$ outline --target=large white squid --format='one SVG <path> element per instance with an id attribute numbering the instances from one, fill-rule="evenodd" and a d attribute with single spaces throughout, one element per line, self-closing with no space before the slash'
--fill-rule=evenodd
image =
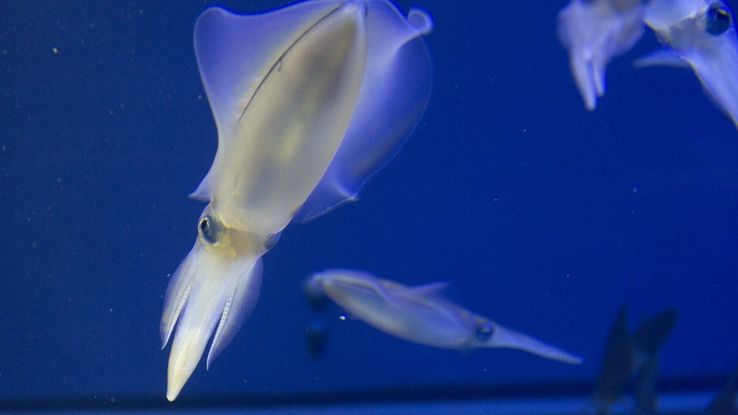
<path id="1" fill-rule="evenodd" d="M 209 202 L 198 222 L 196 244 L 172 277 L 167 290 L 161 324 L 163 347 L 174 333 L 168 368 L 167 400 L 174 400 L 196 367 L 212 335 L 207 361 L 208 366 L 230 341 L 256 303 L 261 285 L 261 257 L 277 242 L 280 232 L 293 220 L 311 219 L 346 201 L 353 200 L 366 179 L 390 159 L 415 126 L 428 101 L 431 77 L 430 59 L 420 36 L 431 32 L 431 19 L 422 11 L 412 10 L 406 18 L 387 0 L 314 0 L 260 15 L 236 15 L 219 8 L 207 9 L 197 20 L 194 33 L 194 45 L 201 76 L 217 126 L 218 148 L 212 167 L 191 197 Z"/>

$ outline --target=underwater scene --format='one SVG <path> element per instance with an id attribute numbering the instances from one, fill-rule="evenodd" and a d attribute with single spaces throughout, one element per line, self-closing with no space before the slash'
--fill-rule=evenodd
<path id="1" fill-rule="evenodd" d="M 734 0 L 443 1 L 439 0 L 62 1 L 10 2 L 0 12 L 0 185 L 3 236 L 0 240 L 0 413 L 509 414 L 738 414 L 738 41 Z"/>

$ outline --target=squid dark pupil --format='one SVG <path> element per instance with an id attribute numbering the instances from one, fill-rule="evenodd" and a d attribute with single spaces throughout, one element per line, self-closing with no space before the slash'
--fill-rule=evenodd
<path id="1" fill-rule="evenodd" d="M 725 32 L 729 29 L 731 22 L 731 16 L 729 11 L 719 5 L 712 5 L 708 10 L 706 16 L 706 31 L 710 34 L 715 36 L 723 34 Z"/>
<path id="2" fill-rule="evenodd" d="M 205 216 L 207 217 L 202 218 L 199 224 L 199 229 L 203 238 L 210 244 L 214 244 L 218 241 L 219 233 L 219 228 L 217 222 L 212 221 L 209 216 Z"/>
<path id="3" fill-rule="evenodd" d="M 478 323 L 475 331 L 475 335 L 478 341 L 483 342 L 487 341 L 491 337 L 493 333 L 493 329 L 491 325 L 487 323 Z"/>

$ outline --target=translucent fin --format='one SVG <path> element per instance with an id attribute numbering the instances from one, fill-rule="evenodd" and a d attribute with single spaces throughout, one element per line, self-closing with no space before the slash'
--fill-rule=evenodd
<path id="1" fill-rule="evenodd" d="M 445 281 L 436 282 L 412 287 L 407 289 L 417 295 L 424 297 L 435 297 L 449 287 L 449 283 Z"/>
<path id="2" fill-rule="evenodd" d="M 242 326 L 244 322 L 253 310 L 258 300 L 262 281 L 262 262 L 260 258 L 254 266 L 248 277 L 240 281 L 235 291 L 226 304 L 212 341 L 207 358 L 206 368 L 209 368 L 212 362 L 224 349 L 230 342 Z"/>
<path id="3" fill-rule="evenodd" d="M 281 53 L 322 16 L 343 3 L 339 0 L 302 2 L 286 8 L 259 15 L 236 15 L 216 6 L 204 11 L 197 20 L 194 31 L 194 44 L 199 70 L 219 132 L 218 154 L 227 153 L 230 142 L 223 142 L 234 138 L 230 132 L 236 125 L 243 109 L 264 77 L 275 63 Z M 208 174 L 191 196 L 195 200 L 210 200 L 210 179 L 219 157 L 216 153 L 216 161 Z"/>
<path id="4" fill-rule="evenodd" d="M 428 300 L 426 305 L 430 307 L 439 299 L 441 292 L 450 286 L 448 282 L 437 282 L 411 287 L 389 280 L 374 277 L 367 274 L 368 278 L 365 279 L 366 283 L 371 284 L 371 288 L 389 305 L 401 309 L 406 308 L 403 304 L 409 300 L 414 301 L 419 298 Z M 444 310 L 447 306 L 445 300 L 439 308 Z"/>
<path id="5" fill-rule="evenodd" d="M 313 219 L 346 202 L 356 200 L 362 185 L 394 156 L 417 124 L 428 102 L 432 77 L 430 58 L 421 37 L 432 30 L 431 18 L 423 11 L 412 9 L 406 19 L 386 0 L 369 0 L 367 12 L 367 53 L 366 68 L 357 105 L 346 133 L 339 148 L 328 169 L 315 189 L 293 219 L 301 222 Z"/>
<path id="6" fill-rule="evenodd" d="M 487 347 L 504 348 L 511 348 L 524 351 L 549 359 L 569 364 L 581 364 L 583 360 L 579 357 L 566 352 L 527 335 L 508 329 L 494 322 L 494 330 L 492 335 L 486 344 Z"/>
<path id="7" fill-rule="evenodd" d="M 640 68 L 658 66 L 663 66 L 689 69 L 690 65 L 671 49 L 660 49 L 635 60 L 633 63 L 634 67 Z"/>
<path id="8" fill-rule="evenodd" d="M 204 202 L 210 202 L 210 193 L 209 195 L 210 189 L 210 175 L 208 174 L 201 182 L 195 191 L 189 194 L 188 197 L 193 200 Z"/>
<path id="9" fill-rule="evenodd" d="M 685 56 L 699 79 L 706 94 L 713 104 L 720 108 L 733 122 L 738 129 L 738 79 L 735 75 L 738 67 L 738 44 L 736 38 L 735 28 L 732 27 L 722 35 L 711 39 L 711 45 L 700 49 L 698 53 L 692 52 Z"/>
<path id="10" fill-rule="evenodd" d="M 401 292 L 407 288 L 404 286 L 393 281 L 377 278 L 361 272 L 353 272 L 353 277 L 364 278 L 366 279 L 361 284 L 366 284 L 383 300 L 388 304 L 396 307 L 400 307 L 395 296 L 396 292 Z"/>

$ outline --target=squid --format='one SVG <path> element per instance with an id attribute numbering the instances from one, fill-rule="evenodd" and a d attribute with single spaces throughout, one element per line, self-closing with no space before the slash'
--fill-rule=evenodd
<path id="1" fill-rule="evenodd" d="M 605 94 L 605 73 L 607 64 L 616 56 L 623 54 L 632 48 L 642 36 L 644 29 L 642 18 L 643 8 L 641 0 L 573 0 L 570 4 L 560 11 L 558 18 L 558 38 L 568 51 L 571 71 L 578 89 L 583 98 L 586 109 L 591 111 L 596 108 L 596 101 Z"/>
<path id="2" fill-rule="evenodd" d="M 419 286 L 410 287 L 360 271 L 341 269 L 331 269 L 312 275 L 306 284 L 306 291 L 314 295 L 321 293 L 327 296 L 354 317 L 383 332 L 401 339 L 423 345 L 439 348 L 463 350 L 479 348 L 508 348 L 521 350 L 545 358 L 569 364 L 581 364 L 581 358 L 522 333 L 510 329 L 485 317 L 478 315 L 444 299 L 441 295 L 447 284 L 438 282 Z"/>
<path id="3" fill-rule="evenodd" d="M 644 14 L 644 21 L 656 34 L 660 41 L 669 47 L 665 50 L 658 51 L 636 62 L 638 66 L 664 65 L 678 67 L 691 67 L 701 83 L 705 92 L 738 128 L 738 43 L 733 15 L 726 3 L 720 0 L 652 0 L 647 5 Z"/>
<path id="4" fill-rule="evenodd" d="M 211 169 L 190 197 L 208 203 L 197 222 L 197 237 L 193 248 L 174 273 L 167 288 L 160 328 L 163 349 L 173 336 L 168 365 L 166 398 L 173 402 L 191 376 L 212 337 L 206 360 L 208 368 L 239 330 L 257 302 L 262 280 L 262 256 L 276 245 L 282 230 L 290 223 L 311 220 L 348 201 L 356 200 L 362 184 L 391 158 L 415 127 L 428 102 L 432 75 L 430 59 L 422 38 L 432 30 L 432 21 L 425 11 L 413 9 L 405 17 L 388 0 L 311 0 L 260 15 L 238 15 L 217 7 L 204 10 L 194 26 L 194 47 L 200 73 L 217 128 L 218 146 Z"/>

